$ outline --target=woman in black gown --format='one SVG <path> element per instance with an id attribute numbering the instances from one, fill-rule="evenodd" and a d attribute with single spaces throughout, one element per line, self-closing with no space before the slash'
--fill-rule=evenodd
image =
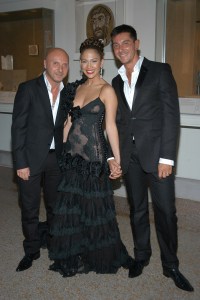
<path id="1" fill-rule="evenodd" d="M 87 273 L 91 271 L 98 273 L 116 273 L 120 267 L 129 268 L 132 260 L 121 240 L 117 222 L 110 178 L 118 178 L 121 174 L 118 134 L 115 122 L 117 103 L 116 95 L 113 89 L 100 75 L 103 64 L 103 45 L 101 41 L 90 38 L 82 43 L 80 49 L 80 61 L 81 69 L 86 78 L 67 85 L 66 90 L 66 99 L 65 108 L 68 116 L 64 131 L 64 148 L 60 164 L 63 173 L 62 180 L 59 186 L 59 193 L 54 212 L 54 218 L 51 230 L 52 237 L 49 252 L 49 258 L 55 262 L 48 269 L 59 272 L 64 277 L 72 276 L 78 273 Z M 119 166 L 110 173 L 107 161 L 107 143 L 104 135 L 103 124 L 104 120 L 107 135 L 113 154 Z"/>

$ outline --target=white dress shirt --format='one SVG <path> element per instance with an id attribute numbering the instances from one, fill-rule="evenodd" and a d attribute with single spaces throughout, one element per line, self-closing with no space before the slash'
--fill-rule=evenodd
<path id="1" fill-rule="evenodd" d="M 61 82 L 59 88 L 59 92 L 55 101 L 54 103 L 53 100 L 53 96 L 51 90 L 52 89 L 51 85 L 48 80 L 46 74 L 46 72 L 44 72 L 43 75 L 44 75 L 44 79 L 47 89 L 49 95 L 50 103 L 52 111 L 52 113 L 54 124 L 55 124 L 57 113 L 59 105 L 60 99 L 60 93 L 64 86 L 63 82 Z M 55 149 L 55 143 L 54 136 L 51 143 L 50 149 Z"/>

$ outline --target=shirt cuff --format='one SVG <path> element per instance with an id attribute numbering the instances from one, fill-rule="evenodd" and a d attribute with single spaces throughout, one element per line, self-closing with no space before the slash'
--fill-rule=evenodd
<path id="1" fill-rule="evenodd" d="M 172 160 L 161 158 L 159 159 L 159 163 L 165 164 L 169 165 L 174 166 L 174 161 Z"/>
<path id="2" fill-rule="evenodd" d="M 115 159 L 114 157 L 109 157 L 107 160 L 107 161 Z"/>

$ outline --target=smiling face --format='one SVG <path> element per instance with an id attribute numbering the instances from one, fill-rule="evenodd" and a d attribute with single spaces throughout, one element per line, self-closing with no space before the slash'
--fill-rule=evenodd
<path id="1" fill-rule="evenodd" d="M 60 83 L 67 75 L 69 66 L 69 59 L 67 54 L 64 50 L 60 49 L 54 49 L 48 53 L 46 58 L 44 61 L 44 66 L 46 70 L 46 75 L 51 85 Z"/>
<path id="2" fill-rule="evenodd" d="M 99 77 L 100 75 L 100 69 L 103 65 L 103 60 L 97 50 L 93 49 L 87 49 L 82 52 L 80 60 L 80 66 L 82 71 L 87 77 L 91 79 L 95 77 Z"/>
<path id="3" fill-rule="evenodd" d="M 121 63 L 125 65 L 128 64 L 135 64 L 139 58 L 138 53 L 139 44 L 139 40 L 133 40 L 135 39 L 131 38 L 130 33 L 126 32 L 123 32 L 117 35 L 112 38 L 112 44 L 114 53 L 116 57 Z"/>

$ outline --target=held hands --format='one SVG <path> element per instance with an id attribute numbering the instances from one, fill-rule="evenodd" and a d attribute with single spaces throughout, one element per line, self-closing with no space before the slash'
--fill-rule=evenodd
<path id="1" fill-rule="evenodd" d="M 172 174 L 172 166 L 170 165 L 159 163 L 158 166 L 158 176 L 160 179 L 165 178 Z"/>
<path id="2" fill-rule="evenodd" d="M 17 170 L 17 174 L 20 178 L 24 180 L 28 180 L 30 175 L 30 169 L 28 168 L 25 168 Z"/>
<path id="3" fill-rule="evenodd" d="M 121 166 L 120 167 L 119 163 L 117 163 L 115 159 L 110 159 L 112 160 L 108 160 L 109 167 L 110 169 L 110 173 L 109 178 L 112 179 L 116 179 L 120 177 L 121 177 L 122 173 Z"/>

